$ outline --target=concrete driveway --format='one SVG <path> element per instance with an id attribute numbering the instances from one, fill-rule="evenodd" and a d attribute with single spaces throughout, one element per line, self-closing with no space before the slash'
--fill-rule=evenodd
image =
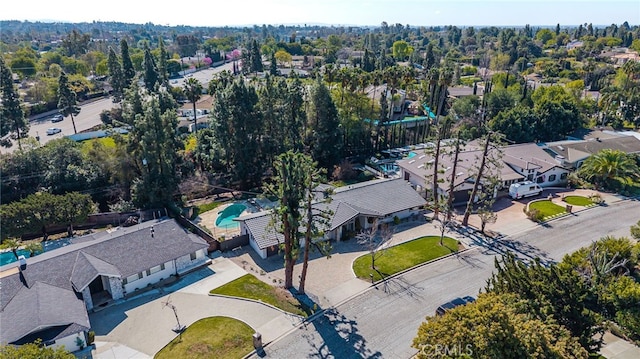
<path id="1" fill-rule="evenodd" d="M 226 316 L 241 320 L 262 334 L 263 342 L 269 342 L 300 324 L 300 317 L 284 313 L 271 307 L 251 301 L 209 296 L 208 292 L 214 288 L 246 274 L 246 271 L 224 258 L 218 258 L 209 266 L 184 277 L 184 281 L 179 281 L 170 286 L 153 290 L 137 297 L 109 307 L 89 315 L 92 327 L 96 334 L 96 342 L 100 344 L 95 351 L 94 358 L 111 358 L 120 355 L 133 358 L 141 358 L 154 355 L 177 336 L 172 330 L 177 325 L 173 310 L 165 305 L 168 301 L 176 307 L 180 324 L 187 326 L 202 318 L 214 316 Z"/>

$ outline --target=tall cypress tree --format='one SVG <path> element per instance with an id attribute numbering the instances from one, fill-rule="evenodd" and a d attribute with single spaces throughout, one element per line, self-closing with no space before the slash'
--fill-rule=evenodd
<path id="1" fill-rule="evenodd" d="M 159 77 L 158 70 L 156 66 L 155 61 L 149 47 L 145 43 L 144 52 L 143 68 L 144 70 L 144 81 L 146 89 L 151 92 L 155 91 L 155 87 L 159 81 Z"/>
<path id="2" fill-rule="evenodd" d="M 0 56 L 0 90 L 2 93 L 2 106 L 0 109 L 0 135 L 3 139 L 1 145 L 9 148 L 12 144 L 11 139 L 16 139 L 21 150 L 21 138 L 26 137 L 29 129 L 29 125 L 24 115 L 18 91 L 13 82 L 13 75 L 10 69 L 6 64 L 2 56 Z M 12 134 L 6 138 L 6 134 Z"/>
<path id="3" fill-rule="evenodd" d="M 160 50 L 158 62 L 158 68 L 159 80 L 162 85 L 167 86 L 169 85 L 168 78 L 168 64 L 167 66 L 168 55 L 162 37 L 159 37 L 159 50 Z"/>
<path id="4" fill-rule="evenodd" d="M 107 65 L 110 77 L 110 82 L 113 89 L 113 102 L 117 103 L 121 102 L 124 96 L 124 91 L 126 82 L 122 68 L 113 48 L 110 47 L 108 56 Z"/>
<path id="5" fill-rule="evenodd" d="M 120 42 L 121 52 L 122 65 L 123 73 L 125 81 L 125 87 L 129 87 L 129 86 L 134 79 L 136 74 L 130 55 L 127 41 L 123 38 Z"/>
<path id="6" fill-rule="evenodd" d="M 58 108 L 65 117 L 70 115 L 73 125 L 74 131 L 77 135 L 77 131 L 75 123 L 74 115 L 80 114 L 81 108 L 77 106 L 77 96 L 70 86 L 66 73 L 62 71 L 59 78 L 58 89 Z"/>
<path id="7" fill-rule="evenodd" d="M 262 72 L 263 68 L 262 59 L 257 40 L 254 39 L 252 42 L 251 49 L 250 57 L 251 61 L 251 71 L 254 72 Z"/>
<path id="8" fill-rule="evenodd" d="M 270 62 L 270 75 L 275 76 L 277 76 L 279 73 L 277 66 L 277 61 L 275 56 L 275 52 L 272 52 Z"/>

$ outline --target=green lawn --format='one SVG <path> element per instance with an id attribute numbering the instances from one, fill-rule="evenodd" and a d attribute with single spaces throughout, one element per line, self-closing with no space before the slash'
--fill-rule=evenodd
<path id="1" fill-rule="evenodd" d="M 426 236 L 388 248 L 382 254 L 378 254 L 375 263 L 377 271 L 371 269 L 371 255 L 368 253 L 357 258 L 353 264 L 353 270 L 357 277 L 366 280 L 370 280 L 370 274 L 374 274 L 374 280 L 379 280 L 385 277 L 428 261 L 457 251 L 458 247 L 458 242 L 454 239 L 445 236 L 443 242 L 444 246 L 439 245 L 440 236 Z"/>
<path id="2" fill-rule="evenodd" d="M 309 309 L 304 307 L 301 303 L 286 290 L 282 288 L 272 286 L 258 279 L 249 273 L 239 278 L 222 286 L 210 291 L 211 294 L 217 294 L 258 300 L 269 304 L 288 312 L 306 317 L 312 312 Z"/>
<path id="3" fill-rule="evenodd" d="M 155 355 L 154 359 L 178 359 L 183 358 L 187 359 L 212 358 L 240 358 L 250 353 L 253 349 L 252 337 L 254 330 L 248 325 L 241 321 L 227 317 L 210 317 L 199 320 L 188 327 L 184 332 L 169 343 Z"/>
<path id="4" fill-rule="evenodd" d="M 529 210 L 536 209 L 541 213 L 543 218 L 556 215 L 565 212 L 565 208 L 561 206 L 555 204 L 548 200 L 543 200 L 541 201 L 537 201 L 529 204 Z"/>
<path id="5" fill-rule="evenodd" d="M 593 204 L 593 203 L 589 198 L 581 196 L 577 196 L 573 195 L 575 196 L 568 196 L 564 197 L 564 202 L 571 205 L 582 206 L 587 206 Z"/>
<path id="6" fill-rule="evenodd" d="M 193 217 L 195 218 L 196 217 L 201 214 L 214 209 L 218 207 L 223 203 L 220 202 L 209 202 L 211 203 L 207 203 L 199 205 L 195 208 Z"/>

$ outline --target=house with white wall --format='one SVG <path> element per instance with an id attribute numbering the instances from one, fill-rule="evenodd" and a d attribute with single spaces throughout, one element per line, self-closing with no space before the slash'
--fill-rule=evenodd
<path id="1" fill-rule="evenodd" d="M 207 263 L 207 243 L 196 235 L 184 229 L 174 220 L 159 220 L 145 222 L 135 226 L 107 231 L 73 239 L 70 245 L 29 258 L 0 267 L 0 282 L 2 286 L 0 293 L 0 344 L 20 345 L 40 339 L 47 346 L 57 347 L 63 345 L 67 351 L 80 350 L 79 342 L 85 345 L 90 327 L 88 312 L 98 306 L 117 300 L 169 277 L 179 275 Z"/>
<path id="2" fill-rule="evenodd" d="M 556 161 L 541 147 L 533 143 L 505 146 L 491 150 L 491 156 L 498 159 L 498 164 L 489 163 L 485 173 L 500 178 L 499 189 L 508 189 L 511 184 L 526 180 L 533 180 L 542 187 L 565 185 L 569 170 Z M 451 146 L 443 146 L 438 165 L 441 168 L 438 175 L 438 192 L 441 197 L 447 197 L 453 179 L 453 204 L 467 203 L 475 180 L 478 167 L 484 151 L 475 142 L 467 145 L 459 152 L 457 162 L 454 167 L 454 157 Z M 431 150 L 418 153 L 412 157 L 397 162 L 401 172 L 401 178 L 407 181 L 423 196 L 428 197 L 427 192 L 432 190 L 433 180 L 433 168 L 434 158 Z"/>
<path id="3" fill-rule="evenodd" d="M 330 203 L 320 201 L 314 204 L 316 210 L 330 211 L 331 217 L 324 231 L 324 239 L 339 241 L 364 229 L 369 228 L 375 223 L 381 224 L 393 222 L 396 218 L 400 220 L 415 216 L 423 211 L 426 201 L 405 181 L 401 179 L 383 179 L 365 182 L 333 189 Z M 275 230 L 271 224 L 272 218 L 272 211 L 266 211 L 238 217 L 234 219 L 240 223 L 241 235 L 248 235 L 250 245 L 262 259 L 277 253 L 280 245 L 284 239 L 283 235 Z"/>

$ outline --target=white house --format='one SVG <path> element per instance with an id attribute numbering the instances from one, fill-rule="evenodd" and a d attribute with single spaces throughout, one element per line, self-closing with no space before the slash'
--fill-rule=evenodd
<path id="1" fill-rule="evenodd" d="M 316 208 L 331 211 L 332 215 L 327 228 L 325 228 L 325 238 L 331 240 L 340 240 L 372 226 L 375 221 L 380 224 L 392 222 L 396 219 L 404 219 L 416 215 L 422 211 L 426 202 L 406 181 L 399 179 L 370 181 L 334 189 L 329 203 L 319 202 L 315 204 Z M 283 236 L 275 231 L 270 224 L 273 215 L 268 211 L 242 216 L 234 219 L 240 223 L 241 235 L 249 235 L 249 244 L 263 259 L 278 252 L 279 246 L 283 241 Z"/>
<path id="2" fill-rule="evenodd" d="M 45 345 L 54 347 L 64 345 L 66 350 L 73 351 L 80 349 L 79 344 L 85 345 L 90 325 L 87 312 L 97 306 L 122 298 L 126 295 L 170 277 L 183 273 L 206 263 L 208 243 L 181 227 L 174 219 L 145 222 L 134 226 L 72 239 L 71 245 L 28 258 L 23 265 L 17 262 L 0 267 L 0 277 L 2 288 L 0 292 L 0 343 L 18 345 L 41 339 Z"/>

